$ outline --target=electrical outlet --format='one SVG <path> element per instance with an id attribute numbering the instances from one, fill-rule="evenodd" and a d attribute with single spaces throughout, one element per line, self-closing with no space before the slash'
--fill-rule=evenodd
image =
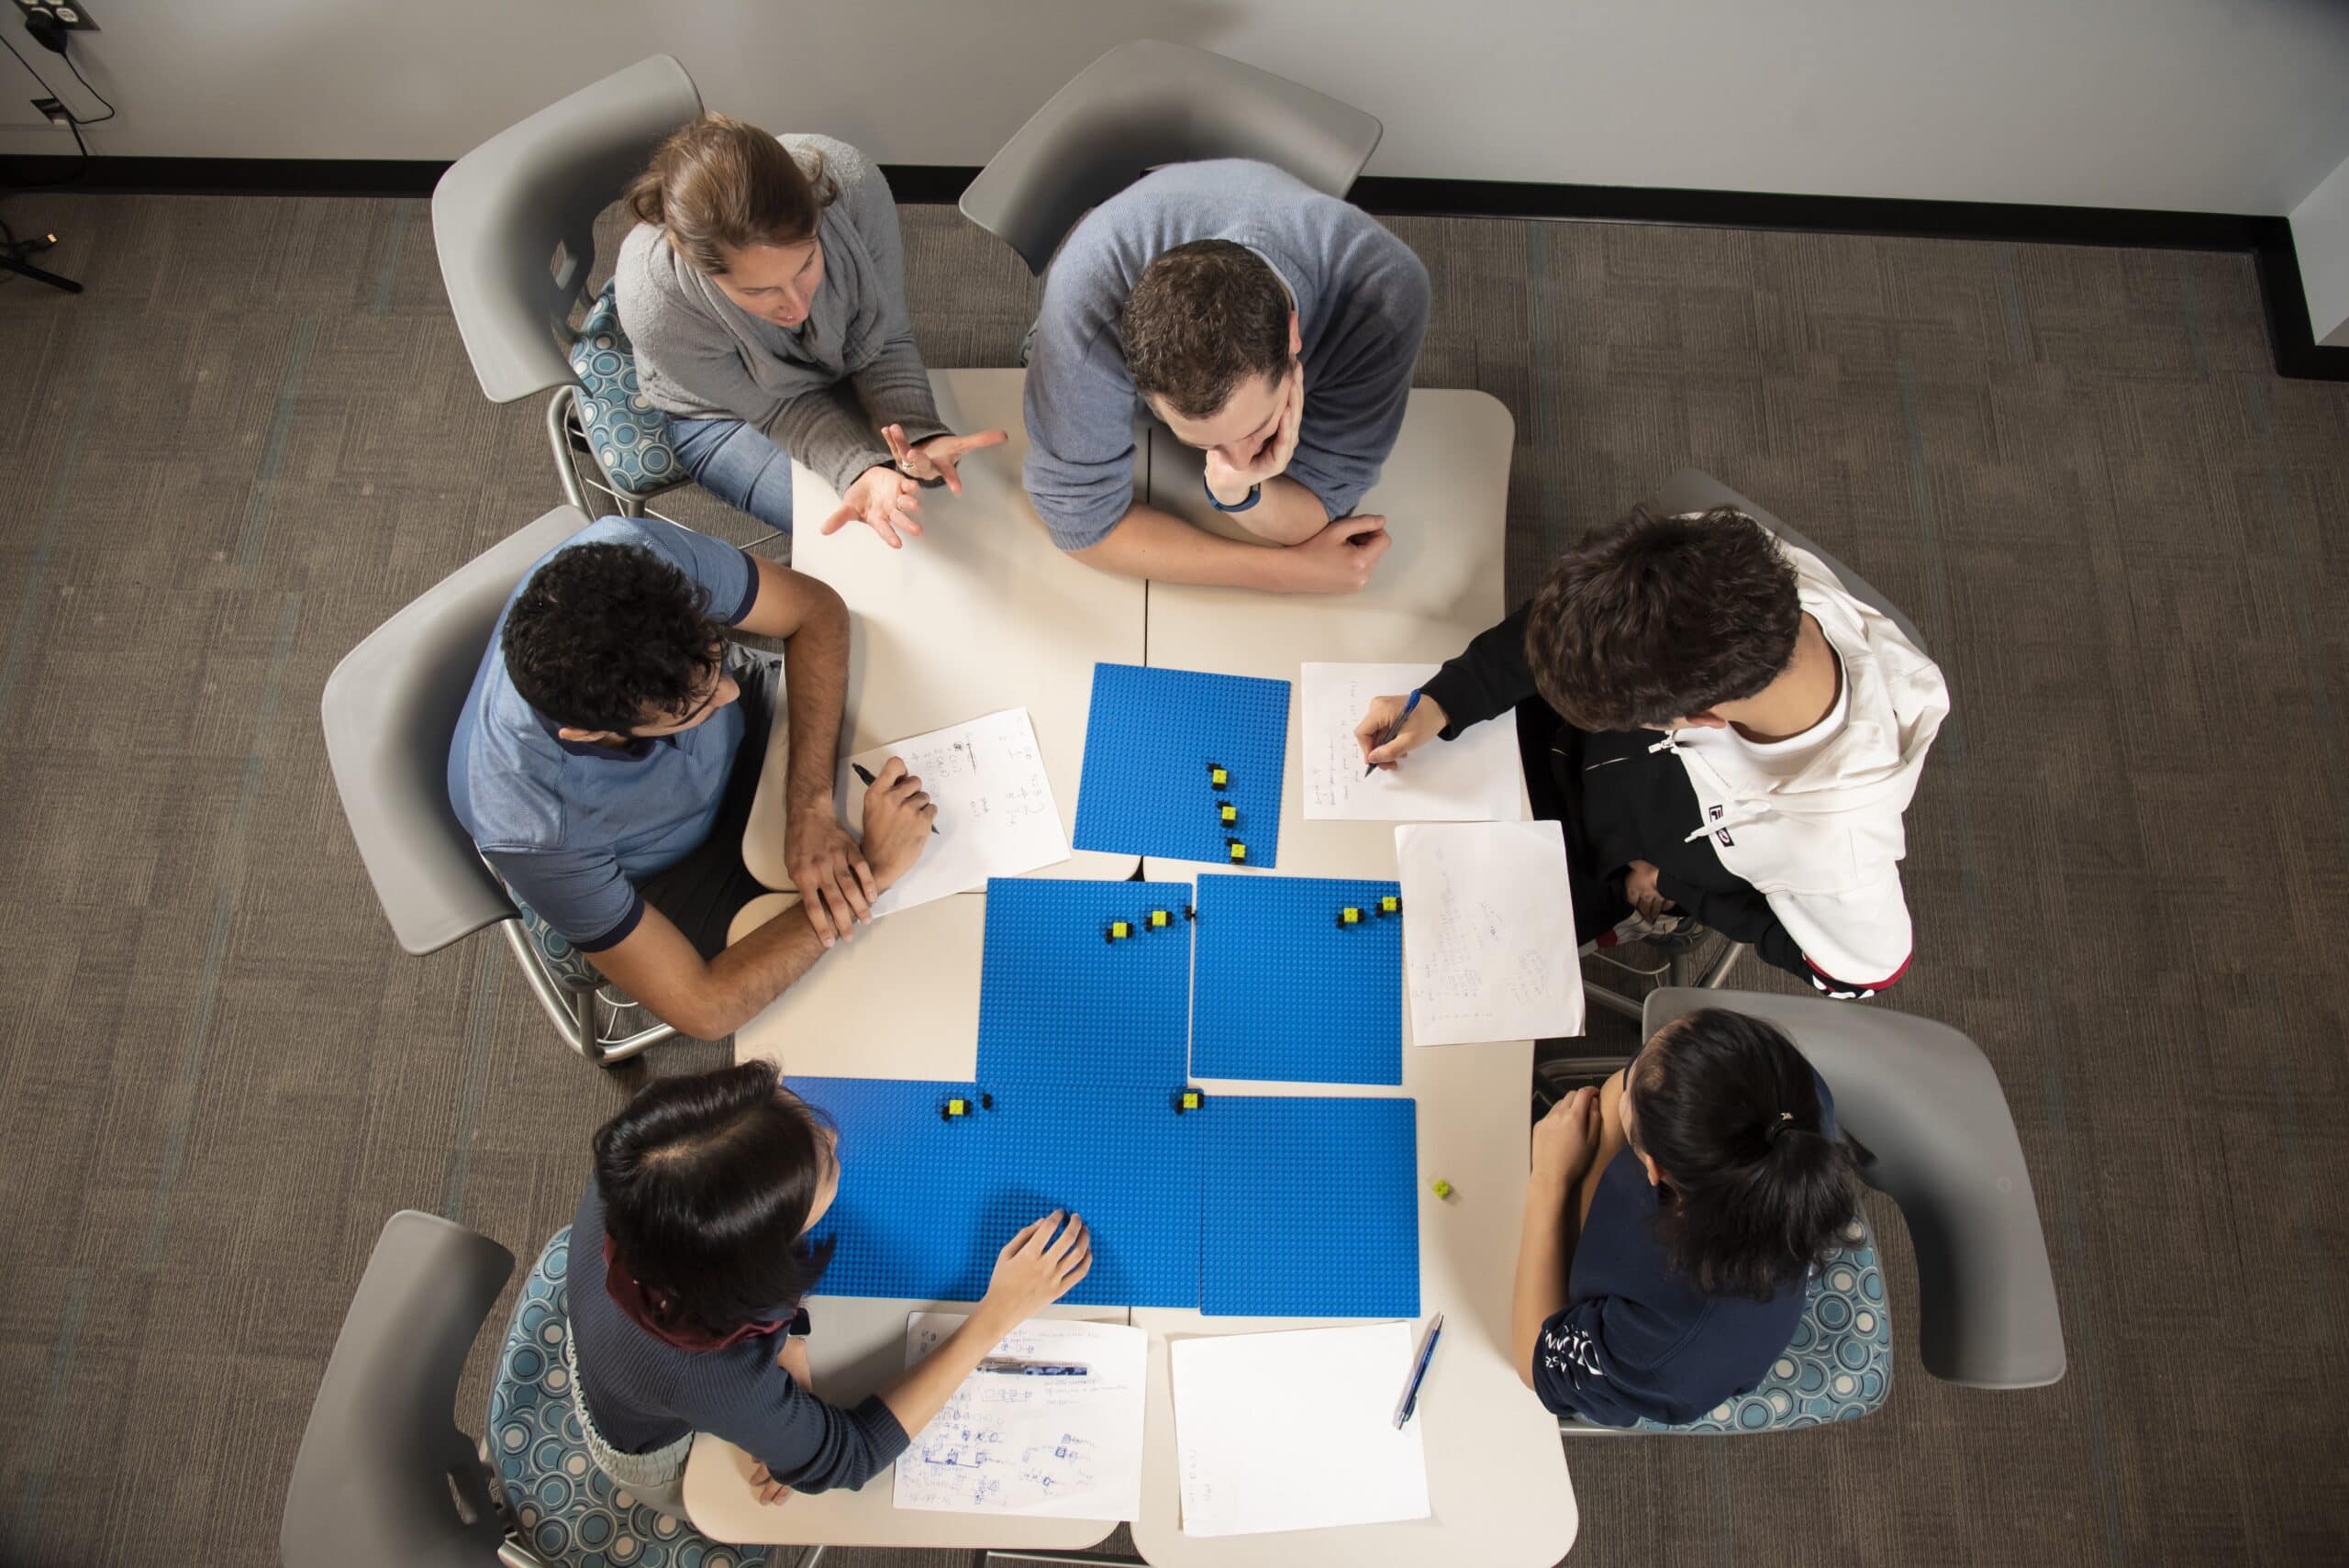
<path id="1" fill-rule="evenodd" d="M 70 30 L 98 30 L 98 25 L 80 0 L 17 0 L 17 8 L 23 14 L 46 13 Z"/>
<path id="2" fill-rule="evenodd" d="M 70 115 L 61 101 L 54 97 L 40 97 L 31 100 L 32 106 L 53 124 L 68 125 L 72 123 Z"/>

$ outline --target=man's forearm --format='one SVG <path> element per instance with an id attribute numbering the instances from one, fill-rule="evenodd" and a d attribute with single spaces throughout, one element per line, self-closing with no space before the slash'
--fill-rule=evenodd
<path id="1" fill-rule="evenodd" d="M 789 752 L 785 786 L 786 815 L 815 809 L 829 814 L 832 803 L 836 756 L 841 728 L 850 639 L 849 617 L 838 596 L 829 594 L 785 640 L 785 691 Z"/>
<path id="2" fill-rule="evenodd" d="M 1512 1302 L 1511 1339 L 1513 1365 L 1530 1387 L 1533 1379 L 1533 1359 L 1542 1324 L 1566 1306 L 1568 1274 L 1578 1219 L 1567 1204 L 1568 1190 L 1564 1184 L 1536 1177 L 1529 1177 Z"/>
<path id="3" fill-rule="evenodd" d="M 696 1027 L 686 1030 L 701 1039 L 719 1039 L 734 1032 L 807 972 L 825 950 L 802 907 L 796 904 L 731 945 L 708 962 L 697 1010 Z"/>
<path id="4" fill-rule="evenodd" d="M 1270 543 L 1282 546 L 1298 544 L 1319 533 L 1331 520 L 1318 496 L 1302 484 L 1283 474 L 1263 483 L 1256 504 L 1243 511 L 1229 514 L 1234 522 Z"/>
<path id="5" fill-rule="evenodd" d="M 1093 545 L 1070 552 L 1077 559 L 1097 569 L 1163 582 L 1279 590 L 1286 588 L 1286 552 L 1277 548 L 1232 540 L 1209 533 L 1160 509 L 1137 502 L 1108 535 Z"/>

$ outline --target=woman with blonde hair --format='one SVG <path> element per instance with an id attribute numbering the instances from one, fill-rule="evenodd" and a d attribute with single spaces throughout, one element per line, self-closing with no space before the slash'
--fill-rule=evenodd
<path id="1" fill-rule="evenodd" d="M 622 326 L 632 342 L 642 395 L 669 416 L 673 443 L 685 469 L 703 487 L 774 528 L 791 528 L 791 458 L 829 480 L 843 502 L 821 528 L 824 533 L 861 518 L 894 549 L 919 530 L 919 488 L 938 482 L 960 495 L 959 459 L 1006 439 L 1000 428 L 959 437 L 940 421 L 903 295 L 903 259 L 897 213 L 885 179 L 853 147 L 821 136 L 772 136 L 729 116 L 705 115 L 672 133 L 626 195 L 638 223 L 621 246 L 613 285 Z"/>

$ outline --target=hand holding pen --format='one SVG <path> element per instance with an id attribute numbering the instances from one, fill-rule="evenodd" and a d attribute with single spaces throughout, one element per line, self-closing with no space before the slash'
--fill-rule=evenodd
<path id="1" fill-rule="evenodd" d="M 1416 689 L 1406 696 L 1383 695 L 1375 699 L 1353 732 L 1366 762 L 1365 779 L 1372 771 L 1392 767 L 1408 753 L 1441 735 L 1450 721 L 1440 703 Z"/>

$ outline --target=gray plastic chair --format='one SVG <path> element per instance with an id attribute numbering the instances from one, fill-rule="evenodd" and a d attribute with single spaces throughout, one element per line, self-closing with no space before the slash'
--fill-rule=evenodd
<path id="1" fill-rule="evenodd" d="M 413 1210 L 391 1218 L 376 1243 L 331 1355 L 295 1462 L 281 1527 L 281 1557 L 286 1568 L 473 1568 L 496 1561 L 518 1567 L 543 1563 L 516 1538 L 473 1440 L 455 1426 L 451 1412 L 467 1354 L 514 1267 L 514 1255 L 495 1241 L 457 1224 Z"/>
<path id="2" fill-rule="evenodd" d="M 1668 987 L 1647 997 L 1642 1038 L 1692 1012 L 1713 1006 L 1759 1017 L 1781 1028 L 1825 1079 L 1833 1094 L 1839 1127 L 1863 1148 L 1861 1178 L 1899 1207 L 1917 1259 L 1919 1355 L 1928 1373 L 1946 1382 L 1989 1389 L 2021 1389 L 2054 1384 L 2065 1374 L 2066 1361 L 2059 1308 L 2032 1183 L 2006 1099 L 1989 1061 L 1968 1037 L 1939 1022 L 1879 1007 L 1855 1008 L 1824 999 Z"/>
<path id="3" fill-rule="evenodd" d="M 1927 646 L 1913 622 L 1868 582 L 1804 535 L 1717 479 L 1693 468 L 1675 471 L 1647 505 L 1669 516 L 1731 506 L 1752 517 L 1784 540 L 1820 558 L 1852 596 L 1884 614 L 1920 652 Z M 1724 984 L 1750 945 L 1733 942 L 1699 974 L 1689 977 L 1696 986 L 1713 989 Z M 1669 973 L 1664 966 L 1643 968 L 1614 957 L 1609 951 L 1585 944 L 1584 954 L 1634 978 L 1653 982 Z M 1633 1018 L 1641 1017 L 1641 1001 L 1603 986 L 1591 986 L 1586 995 L 1609 1009 Z"/>
<path id="4" fill-rule="evenodd" d="M 675 1032 L 666 1024 L 632 1028 L 639 1009 L 601 1001 L 596 989 L 569 984 L 547 964 L 525 931 L 519 912 L 483 860 L 447 800 L 446 766 L 455 723 L 500 611 L 531 563 L 590 521 L 577 506 L 559 506 L 447 577 L 377 628 L 342 661 L 326 682 L 320 705 L 328 756 L 340 798 L 379 900 L 401 946 L 411 954 L 428 954 L 491 925 L 498 925 L 544 1010 L 574 1051 L 603 1064 L 630 1057 Z"/>
<path id="5" fill-rule="evenodd" d="M 571 95 L 493 137 L 451 164 L 435 187 L 431 210 L 435 243 L 451 306 L 484 394 L 499 405 L 552 389 L 547 425 L 566 500 L 587 511 L 577 455 L 588 452 L 607 490 L 622 515 L 642 515 L 644 500 L 611 480 L 584 432 L 576 380 L 567 355 L 576 338 L 569 320 L 594 268 L 594 226 L 599 214 L 618 198 L 665 135 L 703 112 L 699 91 L 675 58 L 652 56 Z"/>
<path id="6" fill-rule="evenodd" d="M 1344 195 L 1379 142 L 1384 128 L 1375 117 L 1286 79 L 1200 49 L 1145 39 L 1112 48 L 1069 82 L 1011 138 L 964 191 L 959 208 L 969 220 L 1010 246 L 1041 276 L 1064 236 L 1084 214 L 1158 165 L 1238 156 L 1270 162 L 1330 195 Z"/>

